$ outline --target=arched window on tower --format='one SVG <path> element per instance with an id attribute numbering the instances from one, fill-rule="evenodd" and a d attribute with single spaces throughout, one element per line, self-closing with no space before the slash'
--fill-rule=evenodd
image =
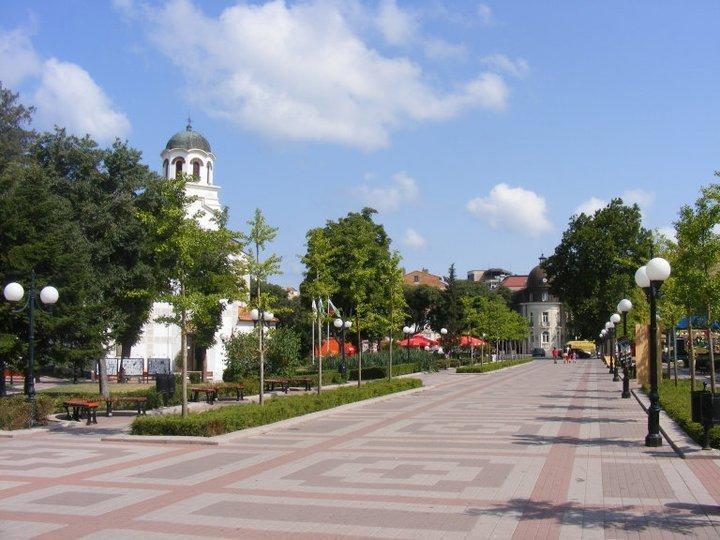
<path id="1" fill-rule="evenodd" d="M 209 161 L 207 164 L 206 171 L 207 169 L 207 184 L 212 184 L 212 162 Z"/>
<path id="2" fill-rule="evenodd" d="M 195 181 L 198 181 L 200 178 L 200 168 L 202 164 L 202 162 L 198 159 L 193 159 L 191 163 L 192 165 L 192 175 Z"/>
<path id="3" fill-rule="evenodd" d="M 168 178 L 169 166 L 169 162 L 166 158 L 163 163 L 163 174 L 165 178 Z"/>
<path id="4" fill-rule="evenodd" d="M 175 168 L 175 177 L 177 178 L 181 175 L 183 171 L 184 159 L 179 157 L 174 159 L 173 161 Z"/>

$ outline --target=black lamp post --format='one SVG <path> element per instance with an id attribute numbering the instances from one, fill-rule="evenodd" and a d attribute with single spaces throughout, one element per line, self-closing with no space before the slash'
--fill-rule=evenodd
<path id="1" fill-rule="evenodd" d="M 251 317 L 256 328 L 259 326 L 259 345 L 260 367 L 259 396 L 259 404 L 263 404 L 264 400 L 264 354 L 265 350 L 264 341 L 264 336 L 267 327 L 269 327 L 274 317 L 273 312 L 255 309 L 251 309 Z"/>
<path id="2" fill-rule="evenodd" d="M 35 406 L 34 368 L 35 346 L 35 311 L 38 295 L 35 279 L 35 272 L 31 270 L 30 277 L 30 288 L 28 292 L 28 296 L 24 306 L 16 310 L 15 313 L 21 312 L 27 309 L 29 314 L 28 349 L 26 372 L 27 401 L 31 404 L 31 412 L 29 422 L 29 428 L 34 424 Z M 21 301 L 24 295 L 24 289 L 19 283 L 13 282 L 5 286 L 3 293 L 7 300 L 14 303 Z M 43 305 L 54 305 L 58 300 L 59 294 L 56 288 L 52 286 L 45 286 L 39 293 L 39 298 Z M 2 370 L 3 386 L 5 376 L 4 365 Z"/>
<path id="3" fill-rule="evenodd" d="M 619 314 L 615 313 L 611 315 L 610 320 L 613 324 L 613 345 L 612 349 L 613 363 L 613 382 L 620 382 L 619 373 L 617 346 L 617 332 L 615 329 L 616 325 L 620 322 L 621 318 Z"/>
<path id="4" fill-rule="evenodd" d="M 608 371 L 610 374 L 614 373 L 613 359 L 612 348 L 612 329 L 611 324 L 615 325 L 609 321 L 605 323 L 606 341 L 606 352 L 609 357 L 608 367 Z"/>
<path id="5" fill-rule="evenodd" d="M 353 322 L 349 320 L 344 320 L 339 317 L 333 320 L 334 327 L 340 332 L 341 338 L 341 353 L 342 371 L 346 371 L 346 361 L 345 342 L 345 338 L 346 330 L 350 328 Z M 320 390 L 318 387 L 318 394 Z"/>
<path id="6" fill-rule="evenodd" d="M 623 328 L 623 337 L 628 340 L 627 327 L 627 315 L 632 307 L 632 302 L 627 299 L 623 299 L 618 303 L 617 308 L 618 312 L 622 314 Z M 630 398 L 629 381 L 629 365 L 630 358 L 625 358 L 622 363 L 623 371 L 623 388 L 621 396 L 623 398 Z"/>
<path id="7" fill-rule="evenodd" d="M 671 275 L 671 267 L 667 260 L 657 257 L 650 260 L 647 265 L 639 268 L 635 274 L 636 284 L 643 289 L 648 297 L 650 306 L 649 343 L 650 394 L 649 392 L 650 406 L 648 412 L 648 433 L 645 439 L 646 446 L 653 447 L 658 447 L 662 445 L 662 440 L 659 430 L 659 414 L 660 410 L 658 388 L 657 363 L 657 299 L 661 285 Z"/>

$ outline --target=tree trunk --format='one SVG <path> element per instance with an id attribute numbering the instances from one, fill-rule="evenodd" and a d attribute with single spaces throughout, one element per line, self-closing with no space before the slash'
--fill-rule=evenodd
<path id="1" fill-rule="evenodd" d="M 99 391 L 101 395 L 105 398 L 109 397 L 110 393 L 109 392 L 107 365 L 106 358 L 104 357 L 98 361 L 98 366 Z"/>
<path id="2" fill-rule="evenodd" d="M 184 419 L 188 413 L 187 386 L 187 363 L 188 359 L 187 350 L 187 327 L 186 323 L 187 317 L 187 313 L 185 307 L 181 311 L 181 375 L 182 399 L 181 414 Z M 184 297 L 185 288 L 183 283 L 180 284 L 180 294 Z"/>
<path id="3" fill-rule="evenodd" d="M 692 316 L 689 316 L 688 332 L 689 348 L 689 355 L 690 369 L 691 391 L 695 391 L 695 358 L 693 341 L 692 330 Z"/>
<path id="4" fill-rule="evenodd" d="M 712 326 L 711 309 L 709 305 L 707 310 L 708 328 L 708 335 L 709 357 L 710 364 L 711 384 L 711 391 L 714 395 L 715 391 L 716 381 L 715 382 L 714 348 L 714 344 L 712 330 Z"/>

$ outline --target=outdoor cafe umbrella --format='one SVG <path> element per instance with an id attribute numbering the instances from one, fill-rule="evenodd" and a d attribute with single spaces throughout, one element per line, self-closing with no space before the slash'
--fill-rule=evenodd
<path id="1" fill-rule="evenodd" d="M 398 341 L 398 346 L 403 347 L 418 348 L 422 348 L 430 346 L 434 346 L 439 345 L 437 341 L 430 339 L 421 334 L 417 334 L 411 337 Z"/>

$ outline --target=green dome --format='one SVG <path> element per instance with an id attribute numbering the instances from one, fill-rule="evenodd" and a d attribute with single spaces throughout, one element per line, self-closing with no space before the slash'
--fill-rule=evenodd
<path id="1" fill-rule="evenodd" d="M 177 149 L 189 150 L 192 149 L 200 149 L 208 153 L 211 153 L 211 149 L 207 140 L 204 136 L 197 132 L 192 131 L 192 127 L 188 124 L 185 131 L 181 131 L 172 136 L 169 140 L 166 146 L 166 150 Z"/>

